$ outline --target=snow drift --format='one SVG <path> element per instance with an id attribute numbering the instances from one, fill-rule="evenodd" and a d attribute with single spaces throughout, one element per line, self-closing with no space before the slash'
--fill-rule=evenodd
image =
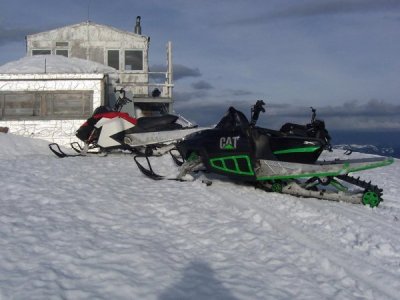
<path id="1" fill-rule="evenodd" d="M 83 157 L 59 159 L 48 151 L 46 142 L 7 134 L 0 134 L 0 165 L 1 183 L 0 206 L 0 298 L 11 299 L 272 299 L 397 299 L 400 288 L 400 206 L 398 180 L 400 169 L 398 161 L 390 166 L 360 173 L 365 180 L 373 179 L 384 191 L 384 202 L 377 208 L 372 209 L 364 206 L 293 197 L 264 191 L 222 180 L 215 180 L 211 186 L 204 185 L 199 178 L 193 182 L 182 183 L 173 181 L 154 182 L 142 176 L 134 164 L 132 157 L 124 154 L 105 157 Z M 164 173 L 173 167 L 170 157 L 155 158 L 159 172 Z M 337 152 L 329 155 L 341 155 Z"/>

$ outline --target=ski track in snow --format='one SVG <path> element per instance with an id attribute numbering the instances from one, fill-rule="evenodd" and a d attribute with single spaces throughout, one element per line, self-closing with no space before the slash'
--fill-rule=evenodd
<path id="1" fill-rule="evenodd" d="M 400 207 L 398 181 L 400 170 L 398 159 L 392 166 L 359 173 L 362 179 L 369 180 L 384 189 L 384 202 L 377 208 L 372 209 L 365 206 L 302 198 L 266 192 L 244 184 L 238 184 L 208 175 L 214 182 L 210 187 L 202 183 L 203 173 L 196 174 L 194 182 L 153 181 L 143 176 L 135 166 L 132 156 L 123 154 L 105 157 L 82 157 L 58 159 L 48 150 L 46 142 L 0 133 L 0 180 L 1 184 L 0 205 L 0 299 L 292 299 L 397 299 L 400 288 Z M 157 172 L 174 176 L 176 169 L 168 156 L 152 159 Z"/>
<path id="2" fill-rule="evenodd" d="M 263 218 L 272 222 L 276 231 L 281 231 L 287 236 L 313 252 L 313 255 L 319 256 L 319 261 L 323 267 L 334 265 L 344 272 L 339 279 L 345 284 L 345 280 L 349 283 L 353 281 L 356 277 L 358 281 L 365 282 L 371 289 L 379 291 L 379 298 L 385 295 L 390 298 L 397 298 L 396 285 L 392 290 L 387 284 L 385 278 L 391 278 L 396 276 L 396 273 L 389 272 L 382 268 L 377 264 L 375 265 L 351 253 L 342 253 L 335 243 L 328 243 L 326 239 L 317 238 L 313 231 L 317 230 L 321 231 L 313 226 L 309 228 L 303 224 L 298 224 L 299 220 L 294 224 L 291 222 L 287 222 L 284 216 L 266 211 L 263 207 L 252 204 L 250 209 L 257 209 L 258 217 L 262 211 Z M 374 275 L 363 276 L 363 274 L 371 273 L 369 269 L 374 269 L 374 272 L 378 271 L 378 277 L 371 279 Z M 307 213 L 302 215 L 307 219 L 317 214 Z M 353 294 L 344 293 L 339 297 L 344 298 L 348 298 Z M 345 242 L 353 240 L 354 235 L 350 235 L 351 238 Z M 241 202 L 237 202 L 240 207 L 244 210 Z M 357 287 L 352 286 L 352 290 Z M 355 231 L 355 228 L 350 229 Z"/>

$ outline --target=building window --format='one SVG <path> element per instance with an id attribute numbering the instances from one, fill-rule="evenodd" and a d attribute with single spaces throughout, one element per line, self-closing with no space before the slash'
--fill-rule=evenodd
<path id="1" fill-rule="evenodd" d="M 143 70 L 143 51 L 141 50 L 126 50 L 125 53 L 125 70 L 129 71 L 134 70 Z"/>
<path id="2" fill-rule="evenodd" d="M 56 42 L 56 47 L 68 47 L 69 45 L 69 43 L 67 42 Z"/>
<path id="3" fill-rule="evenodd" d="M 116 69 L 119 70 L 119 50 L 108 50 L 107 61 L 107 65 Z"/>
<path id="4" fill-rule="evenodd" d="M 0 94 L 0 119 L 9 120 L 25 120 L 36 119 L 40 120 L 53 119 L 85 119 L 89 117 L 93 110 L 93 91 L 65 91 L 63 92 L 24 92 L 4 93 Z"/>
<path id="5" fill-rule="evenodd" d="M 48 116 L 64 118 L 65 117 L 74 117 L 89 116 L 92 111 L 92 92 L 72 92 L 68 93 L 62 92 L 64 93 L 53 93 L 46 95 L 46 104 L 48 104 L 48 109 L 51 108 L 51 109 L 46 111 Z"/>
<path id="6" fill-rule="evenodd" d="M 47 49 L 34 49 L 36 50 L 32 50 L 32 55 L 49 55 L 51 54 L 51 50 Z"/>
<path id="7" fill-rule="evenodd" d="M 40 115 L 40 107 L 37 102 L 35 98 L 35 94 L 23 93 L 17 93 L 15 94 L 7 94 L 2 97 L 3 99 L 0 98 L 0 105 L 2 117 L 6 117 L 12 119 L 17 119 L 23 117 L 28 116 L 32 117 Z"/>
<path id="8" fill-rule="evenodd" d="M 68 50 L 64 49 L 56 49 L 56 55 L 60 55 L 63 56 L 68 57 Z"/>

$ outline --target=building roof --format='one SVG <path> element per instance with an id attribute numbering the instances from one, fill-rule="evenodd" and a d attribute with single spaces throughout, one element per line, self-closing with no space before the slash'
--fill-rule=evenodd
<path id="1" fill-rule="evenodd" d="M 58 55 L 36 55 L 34 56 L 28 56 L 15 61 L 10 62 L 0 66 L 0 74 L 64 74 L 96 73 L 103 74 L 112 74 L 117 72 L 117 70 L 111 67 L 95 62 L 77 58 L 69 58 Z"/>

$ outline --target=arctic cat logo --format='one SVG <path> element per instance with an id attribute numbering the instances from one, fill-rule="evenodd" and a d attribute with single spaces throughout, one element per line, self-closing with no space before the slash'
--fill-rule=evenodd
<path id="1" fill-rule="evenodd" d="M 239 138 L 239 136 L 235 137 L 221 137 L 220 140 L 220 149 L 230 150 L 235 149 L 236 149 L 237 145 L 237 142 Z"/>

